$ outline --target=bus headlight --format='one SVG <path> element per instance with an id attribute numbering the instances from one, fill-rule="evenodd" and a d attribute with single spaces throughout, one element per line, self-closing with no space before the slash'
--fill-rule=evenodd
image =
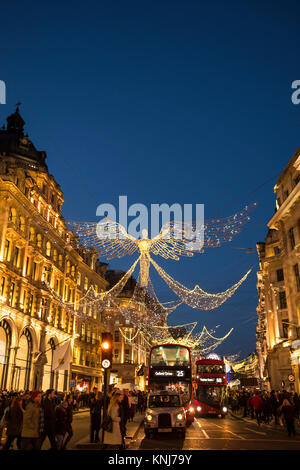
<path id="1" fill-rule="evenodd" d="M 202 409 L 201 406 L 197 406 L 197 410 L 199 413 Z"/>
<path id="2" fill-rule="evenodd" d="M 147 421 L 150 421 L 148 422 L 152 421 L 152 415 L 149 414 L 147 415 L 146 416 Z"/>
<path id="3" fill-rule="evenodd" d="M 178 414 L 177 417 L 177 419 L 181 421 L 183 418 L 183 414 Z"/>
<path id="4" fill-rule="evenodd" d="M 222 409 L 222 410 L 225 414 L 228 410 L 226 406 L 225 405 Z"/>
<path id="5" fill-rule="evenodd" d="M 190 405 L 189 410 L 190 412 L 194 412 L 194 408 L 191 406 Z"/>

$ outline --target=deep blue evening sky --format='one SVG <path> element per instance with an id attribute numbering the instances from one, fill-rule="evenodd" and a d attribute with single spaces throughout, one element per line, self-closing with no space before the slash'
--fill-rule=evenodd
<path id="1" fill-rule="evenodd" d="M 210 1 L 87 1 L 83 2 L 20 2 L 1 2 L 0 78 L 7 84 L 7 105 L 0 105 L 0 122 L 14 111 L 16 102 L 22 100 L 21 113 L 26 122 L 29 135 L 38 149 L 47 151 L 49 169 L 61 186 L 66 200 L 62 212 L 67 219 L 94 220 L 97 205 L 103 202 L 117 203 L 119 195 L 128 195 L 129 203 L 205 203 L 206 217 L 231 215 L 249 202 L 257 201 L 259 205 L 246 229 L 227 248 L 212 250 L 181 262 L 156 260 L 173 277 L 189 287 L 198 282 L 204 289 L 214 292 L 224 290 L 233 284 L 253 265 L 253 273 L 237 293 L 218 310 L 205 312 L 182 307 L 170 317 L 170 322 L 176 324 L 198 320 L 209 327 L 220 325 L 216 333 L 222 337 L 233 325 L 234 333 L 219 349 L 219 353 L 240 353 L 241 358 L 255 349 L 257 255 L 254 245 L 266 235 L 266 224 L 275 209 L 273 189 L 276 179 L 300 143 L 300 107 L 291 103 L 291 82 L 300 78 L 299 35 L 300 4 L 296 1 Z M 174 299 L 173 293 L 152 274 L 160 298 L 164 301 Z M 134 259 L 127 257 L 111 263 L 110 267 L 128 269 Z M 229 247 L 252 247 L 255 253 L 250 255 Z"/>

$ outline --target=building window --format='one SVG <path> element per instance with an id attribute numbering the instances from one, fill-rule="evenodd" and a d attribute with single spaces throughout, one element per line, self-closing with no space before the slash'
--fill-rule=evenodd
<path id="1" fill-rule="evenodd" d="M 277 256 L 281 254 L 281 251 L 279 247 L 274 247 L 274 255 Z"/>
<path id="2" fill-rule="evenodd" d="M 15 288 L 15 283 L 13 282 L 12 281 L 10 289 L 10 293 L 8 303 L 10 306 L 14 306 L 14 302 Z"/>
<path id="3" fill-rule="evenodd" d="M 285 291 L 280 291 L 279 294 L 279 303 L 280 307 L 278 308 L 282 309 L 286 309 L 287 308 L 286 295 Z"/>
<path id="4" fill-rule="evenodd" d="M 299 269 L 298 264 L 297 264 L 293 266 L 295 277 L 297 289 L 298 293 L 300 290 L 300 282 Z"/>
<path id="5" fill-rule="evenodd" d="M 33 227 L 30 227 L 29 237 L 29 241 L 34 242 L 35 236 L 35 231 Z"/>
<path id="6" fill-rule="evenodd" d="M 24 217 L 20 216 L 19 223 L 19 229 L 23 232 L 25 232 L 25 221 Z"/>
<path id="7" fill-rule="evenodd" d="M 20 255 L 20 250 L 17 246 L 15 249 L 15 250 L 13 262 L 13 264 L 15 267 L 19 267 Z"/>
<path id="8" fill-rule="evenodd" d="M 69 274 L 70 273 L 70 269 L 71 265 L 70 261 L 68 260 L 66 264 L 66 274 Z"/>
<path id="9" fill-rule="evenodd" d="M 284 280 L 284 273 L 283 269 L 280 269 L 276 271 L 277 273 L 277 281 L 279 282 Z"/>
<path id="10" fill-rule="evenodd" d="M 6 279 L 7 278 L 3 277 L 1 282 L 1 286 L 0 293 L 2 297 L 4 296 L 5 288 Z"/>
<path id="11" fill-rule="evenodd" d="M 79 272 L 77 272 L 77 286 L 80 286 L 81 284 L 81 273 Z"/>
<path id="12" fill-rule="evenodd" d="M 62 254 L 59 254 L 58 259 L 58 263 L 61 268 L 63 263 L 63 258 Z"/>
<path id="13" fill-rule="evenodd" d="M 120 350 L 116 349 L 114 351 L 114 361 L 117 362 L 118 362 L 119 358 L 119 351 Z"/>
<path id="14" fill-rule="evenodd" d="M 51 255 L 51 245 L 50 241 L 47 241 L 46 246 L 46 254 L 49 258 Z"/>
<path id="15" fill-rule="evenodd" d="M 282 332 L 283 336 L 281 337 L 285 338 L 288 338 L 288 330 L 289 326 L 288 319 L 282 319 Z"/>
<path id="16" fill-rule="evenodd" d="M 288 232 L 289 236 L 289 238 L 292 251 L 295 246 L 295 242 L 294 231 L 293 227 L 291 228 L 290 228 Z"/>
<path id="17" fill-rule="evenodd" d="M 33 280 L 37 280 L 38 276 L 38 266 L 36 262 L 33 262 L 33 269 L 32 276 Z"/>
<path id="18" fill-rule="evenodd" d="M 87 290 L 88 288 L 88 279 L 89 278 L 85 277 L 84 286 L 84 290 Z"/>
<path id="19" fill-rule="evenodd" d="M 15 224 L 17 220 L 17 214 L 15 209 L 13 208 L 11 208 L 9 215 L 9 222 L 13 222 L 11 223 Z"/>
<path id="20" fill-rule="evenodd" d="M 119 331 L 115 331 L 115 335 L 114 333 L 115 339 L 114 338 L 115 342 L 120 342 L 120 335 Z"/>
<path id="21" fill-rule="evenodd" d="M 42 236 L 41 234 L 37 234 L 37 246 L 38 248 L 42 248 Z"/>
<path id="22" fill-rule="evenodd" d="M 10 261 L 10 241 L 6 239 L 5 241 L 4 254 L 4 258 L 6 261 Z"/>

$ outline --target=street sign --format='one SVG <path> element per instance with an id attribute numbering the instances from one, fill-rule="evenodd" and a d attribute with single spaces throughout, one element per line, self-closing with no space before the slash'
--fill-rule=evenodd
<path id="1" fill-rule="evenodd" d="M 102 367 L 105 369 L 109 368 L 111 366 L 111 362 L 107 359 L 103 359 L 105 360 L 102 360 Z"/>
<path id="2" fill-rule="evenodd" d="M 288 377 L 289 382 L 294 382 L 295 380 L 295 376 L 292 374 L 291 373 Z"/>

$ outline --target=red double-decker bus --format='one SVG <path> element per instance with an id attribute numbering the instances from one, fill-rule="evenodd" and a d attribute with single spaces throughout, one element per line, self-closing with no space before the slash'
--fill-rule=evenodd
<path id="1" fill-rule="evenodd" d="M 185 407 L 187 423 L 190 424 L 194 419 L 194 408 L 192 405 L 193 392 L 192 377 L 192 370 L 191 353 L 188 347 L 178 344 L 161 344 L 152 347 L 150 351 L 148 382 L 148 395 L 150 392 L 169 391 L 178 391 L 181 397 L 181 404 Z"/>
<path id="2" fill-rule="evenodd" d="M 227 407 L 227 399 L 226 395 L 227 381 L 225 366 L 224 361 L 215 359 L 203 359 L 196 362 L 196 376 L 194 382 L 194 403 L 196 416 L 215 415 L 219 416 L 223 418 L 226 416 L 228 410 Z"/>

